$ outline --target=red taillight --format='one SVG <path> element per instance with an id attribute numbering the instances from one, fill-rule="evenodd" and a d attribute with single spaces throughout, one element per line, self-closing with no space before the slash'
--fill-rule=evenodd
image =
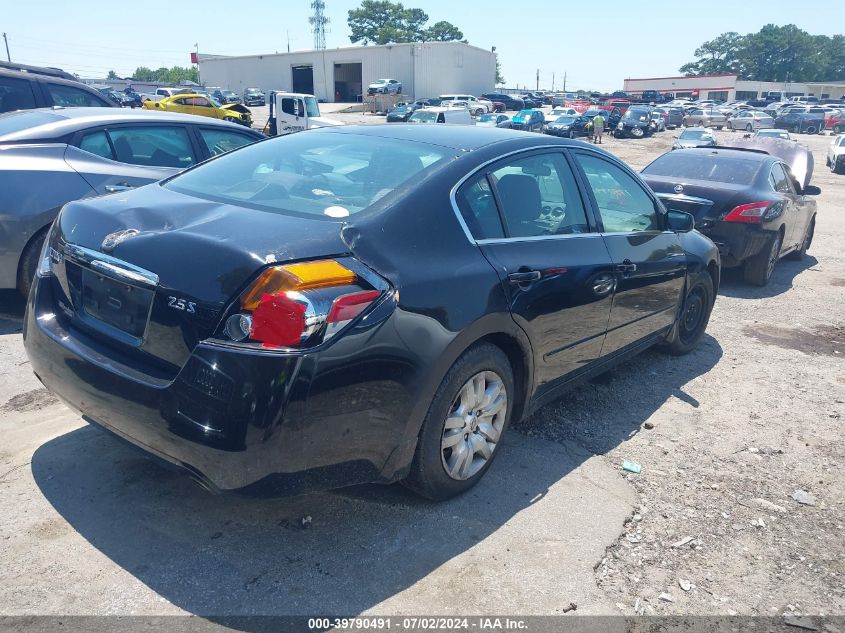
<path id="1" fill-rule="evenodd" d="M 252 314 L 252 322 L 249 333 L 250 339 L 261 342 L 266 347 L 287 347 L 299 344 L 306 329 L 305 314 L 308 307 L 307 303 L 289 297 L 287 293 L 279 294 L 265 294 L 259 301 Z"/>
<path id="2" fill-rule="evenodd" d="M 346 322 L 353 319 L 366 309 L 373 301 L 379 297 L 381 292 L 374 290 L 354 293 L 339 297 L 334 301 L 326 319 L 329 324 Z"/>
<path id="3" fill-rule="evenodd" d="M 365 272 L 355 273 L 362 268 L 355 261 L 331 259 L 268 267 L 240 297 L 240 311 L 229 316 L 223 329 L 224 336 L 231 341 L 257 344 L 271 348 L 316 345 L 329 339 L 379 299 L 388 286 L 376 276 Z"/>
<path id="4" fill-rule="evenodd" d="M 767 201 L 759 201 L 740 205 L 731 210 L 723 220 L 727 222 L 735 222 L 757 224 L 762 223 L 764 217 L 771 203 Z"/>

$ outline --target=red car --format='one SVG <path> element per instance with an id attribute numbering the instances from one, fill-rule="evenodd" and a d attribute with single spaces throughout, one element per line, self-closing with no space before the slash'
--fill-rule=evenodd
<path id="1" fill-rule="evenodd" d="M 832 130 L 834 134 L 837 134 L 845 132 L 845 113 L 841 112 L 837 114 L 832 114 L 825 119 L 825 128 Z"/>

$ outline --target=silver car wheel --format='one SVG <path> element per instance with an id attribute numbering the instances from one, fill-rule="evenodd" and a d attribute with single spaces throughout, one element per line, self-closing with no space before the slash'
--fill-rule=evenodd
<path id="1" fill-rule="evenodd" d="M 505 422 L 508 405 L 508 395 L 503 381 L 499 375 L 491 371 L 482 371 L 470 378 L 459 391 L 450 408 L 450 412 L 444 423 L 441 444 L 441 456 L 444 469 L 452 479 L 465 480 L 470 478 L 480 471 L 491 457 L 498 445 Z"/>

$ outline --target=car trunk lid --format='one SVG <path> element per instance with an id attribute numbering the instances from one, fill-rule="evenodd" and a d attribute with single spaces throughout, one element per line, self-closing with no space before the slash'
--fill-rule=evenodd
<path id="1" fill-rule="evenodd" d="M 685 179 L 676 177 L 642 174 L 645 180 L 667 208 L 688 212 L 694 216 L 696 228 L 705 229 L 721 218 L 733 207 L 733 203 L 747 188 L 746 186 L 727 183 L 717 183 L 703 180 Z"/>
<path id="2" fill-rule="evenodd" d="M 114 195 L 93 201 L 77 201 L 66 206 L 60 216 L 52 244 L 59 250 L 52 265 L 69 305 L 58 306 L 74 324 L 123 349 L 132 349 L 175 370 L 183 365 L 196 344 L 213 333 L 225 308 L 267 264 L 343 254 L 349 252 L 340 236 L 341 223 L 280 214 L 224 204 L 173 192 L 154 184 L 127 194 Z"/>

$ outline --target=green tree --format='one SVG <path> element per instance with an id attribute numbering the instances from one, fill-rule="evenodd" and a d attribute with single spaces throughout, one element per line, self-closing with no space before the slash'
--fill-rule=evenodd
<path id="1" fill-rule="evenodd" d="M 463 40 L 463 33 L 454 25 L 446 21 L 440 21 L 430 27 L 426 28 L 429 17 L 422 9 L 405 7 L 402 3 L 396 3 L 385 0 L 364 0 L 358 9 L 349 10 L 347 22 L 351 32 L 350 39 L 351 43 L 376 44 L 402 43 L 431 40 L 442 41 Z"/>
<path id="2" fill-rule="evenodd" d="M 111 80 L 118 79 L 118 77 L 114 70 L 109 70 L 107 75 L 107 79 Z"/>
<path id="3" fill-rule="evenodd" d="M 495 79 L 495 85 L 501 85 L 505 84 L 505 79 L 502 74 L 501 68 L 501 64 L 497 53 L 496 56 Z"/>
<path id="4" fill-rule="evenodd" d="M 733 32 L 723 34 L 713 40 L 703 43 L 694 53 L 697 59 L 681 67 L 680 71 L 686 74 L 705 74 L 734 73 L 747 80 L 782 82 L 845 81 L 845 38 L 841 35 L 812 35 L 794 25 L 779 26 L 769 23 L 756 33 L 743 35 Z"/>
<path id="5" fill-rule="evenodd" d="M 462 31 L 448 21 L 440 21 L 429 27 L 425 32 L 425 39 L 431 41 L 462 41 L 464 38 Z"/>
<path id="6" fill-rule="evenodd" d="M 164 83 L 178 84 L 183 81 L 192 81 L 198 83 L 198 70 L 194 67 L 185 67 L 175 66 L 171 68 L 162 67 L 156 70 L 152 70 L 146 67 L 138 67 L 133 74 L 133 79 L 137 81 L 157 82 Z"/>

